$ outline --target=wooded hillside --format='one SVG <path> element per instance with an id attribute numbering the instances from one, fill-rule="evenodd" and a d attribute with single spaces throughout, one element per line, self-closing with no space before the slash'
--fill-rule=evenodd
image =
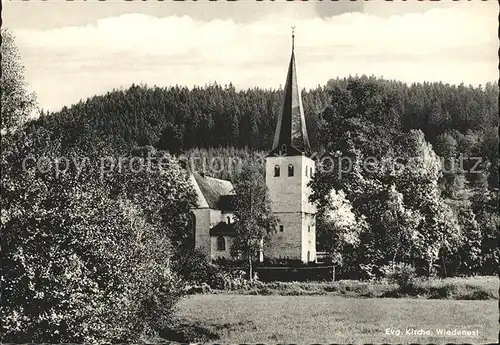
<path id="1" fill-rule="evenodd" d="M 233 85 L 223 86 L 215 84 L 204 87 L 187 88 L 178 86 L 162 88 L 132 85 L 129 89 L 111 91 L 105 95 L 93 97 L 55 113 L 44 112 L 36 123 L 65 132 L 67 143 L 85 138 L 94 140 L 102 135 L 113 136 L 115 140 L 130 145 L 151 145 L 174 151 L 196 147 L 206 148 L 210 147 L 229 146 L 268 150 L 272 142 L 277 115 L 280 111 L 283 94 L 282 90 L 254 89 L 236 91 Z M 404 130 L 419 128 L 424 132 L 428 141 L 435 143 L 439 134 L 455 130 L 464 135 L 475 135 L 480 138 L 486 138 L 494 132 L 494 127 L 498 125 L 498 82 L 479 88 L 451 85 L 440 83 L 406 84 L 399 82 L 362 76 L 360 80 L 373 82 L 383 87 L 383 93 L 392 95 L 397 105 L 397 119 Z M 312 144 L 316 149 L 319 145 L 317 134 L 318 116 L 331 99 L 330 91 L 335 87 L 346 88 L 350 79 L 331 79 L 327 85 L 303 92 L 303 103 Z"/>

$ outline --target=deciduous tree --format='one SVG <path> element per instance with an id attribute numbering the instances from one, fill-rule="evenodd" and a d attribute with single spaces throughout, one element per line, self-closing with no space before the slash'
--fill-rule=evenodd
<path id="1" fill-rule="evenodd" d="M 258 259 L 263 249 L 264 242 L 269 239 L 269 234 L 275 231 L 277 224 L 277 220 L 271 209 L 271 203 L 268 193 L 268 189 L 259 168 L 255 163 L 252 162 L 244 167 L 235 185 L 235 192 L 236 196 L 234 216 L 235 214 L 235 228 L 236 236 L 230 249 L 233 256 L 240 256 L 248 261 L 249 267 L 249 278 L 253 279 L 253 261 Z"/>
<path id="2" fill-rule="evenodd" d="M 24 123 L 35 109 L 36 105 L 36 101 L 35 94 L 28 92 L 27 86 L 24 75 L 24 67 L 21 62 L 21 57 L 17 48 L 13 34 L 8 30 L 2 28 L 1 33 L 2 38 L 1 47 L 1 67 L 2 71 L 0 79 L 1 107 L 1 127 L 2 131 L 10 130 Z"/>

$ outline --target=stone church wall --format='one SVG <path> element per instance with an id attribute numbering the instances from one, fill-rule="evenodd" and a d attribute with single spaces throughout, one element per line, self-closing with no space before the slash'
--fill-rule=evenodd
<path id="1" fill-rule="evenodd" d="M 193 212 L 195 216 L 196 220 L 195 231 L 195 248 L 199 250 L 209 257 L 210 255 L 210 239 L 209 232 L 211 220 L 210 219 L 210 209 L 205 208 L 203 209 L 194 209 Z"/>
<path id="2" fill-rule="evenodd" d="M 315 214 L 304 213 L 302 216 L 302 261 L 306 262 L 316 261 L 316 219 Z"/>
<path id="3" fill-rule="evenodd" d="M 264 257 L 280 259 L 281 258 L 298 259 L 302 259 L 301 246 L 302 229 L 301 212 L 296 212 L 294 213 L 279 213 L 275 215 L 279 218 L 278 226 L 275 233 L 270 236 L 270 241 L 265 244 L 264 249 Z M 281 224 L 283 227 L 283 233 L 279 229 Z"/>
<path id="4" fill-rule="evenodd" d="M 210 229 L 221 221 L 222 214 L 220 210 L 216 210 L 207 208 L 201 209 L 194 209 L 193 212 L 196 218 L 195 235 L 196 243 L 195 248 L 203 252 L 207 257 L 211 257 L 211 240 L 209 234 Z"/>

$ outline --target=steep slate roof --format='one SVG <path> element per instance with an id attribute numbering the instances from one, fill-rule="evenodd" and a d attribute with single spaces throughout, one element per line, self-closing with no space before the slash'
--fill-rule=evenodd
<path id="1" fill-rule="evenodd" d="M 190 182 L 194 189 L 196 193 L 197 197 L 197 208 L 209 208 L 209 206 L 193 174 L 192 173 L 189 177 Z"/>
<path id="2" fill-rule="evenodd" d="M 308 154 L 310 150 L 310 145 L 305 120 L 300 92 L 297 82 L 297 77 L 294 50 L 294 35 L 292 35 L 292 50 L 285 87 L 284 92 L 285 96 L 282 111 L 278 119 L 271 154 L 275 154 L 285 146 L 286 148 L 286 155 Z"/>
<path id="3" fill-rule="evenodd" d="M 228 224 L 224 222 L 220 222 L 209 230 L 209 236 L 233 236 L 237 235 L 234 229 L 234 224 Z"/>
<path id="4" fill-rule="evenodd" d="M 194 182 L 194 187 L 198 197 L 198 208 L 204 208 L 221 209 L 220 201 L 222 196 L 234 195 L 232 183 L 230 181 L 218 179 L 212 177 L 206 176 L 202 176 L 196 172 L 191 175 L 191 181 Z"/>

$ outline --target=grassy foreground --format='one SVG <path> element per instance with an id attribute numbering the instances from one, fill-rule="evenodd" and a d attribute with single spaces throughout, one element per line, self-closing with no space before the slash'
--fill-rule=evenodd
<path id="1" fill-rule="evenodd" d="M 364 298 L 360 299 L 335 296 L 277 296 L 212 294 L 188 296 L 181 300 L 176 315 L 181 324 L 180 329 L 185 339 L 176 341 L 240 343 L 277 343 L 282 342 L 302 344 L 325 343 L 496 343 L 498 339 L 497 326 L 498 318 L 497 314 L 498 300 L 479 301 L 438 300 L 398 298 Z M 451 331 L 456 330 L 477 331 L 477 335 L 437 335 L 437 328 Z M 407 329 L 429 331 L 430 335 L 406 334 Z M 165 339 L 174 340 L 170 335 L 164 334 Z"/>

